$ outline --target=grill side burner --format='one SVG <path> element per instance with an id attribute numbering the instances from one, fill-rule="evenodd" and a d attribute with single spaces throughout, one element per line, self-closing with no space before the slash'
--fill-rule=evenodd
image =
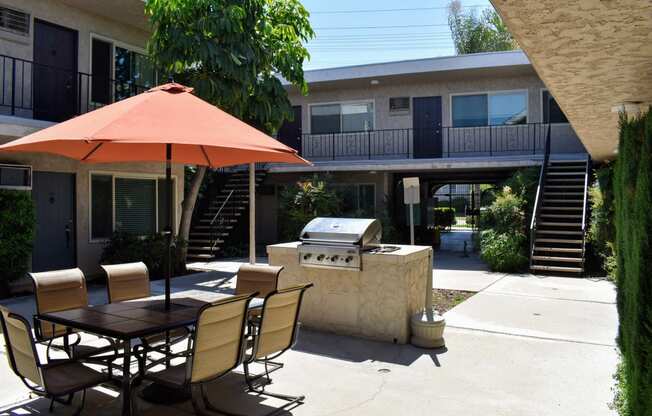
<path id="1" fill-rule="evenodd" d="M 302 243 L 298 247 L 299 262 L 302 266 L 311 267 L 358 270 L 362 269 L 361 255 L 363 251 L 380 247 L 380 241 L 382 230 L 380 222 L 375 219 L 329 218 L 320 217 L 313 220 L 306 225 L 299 236 Z"/>

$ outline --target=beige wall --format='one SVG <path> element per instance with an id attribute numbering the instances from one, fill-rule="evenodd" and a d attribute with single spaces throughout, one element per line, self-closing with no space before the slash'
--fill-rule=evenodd
<path id="1" fill-rule="evenodd" d="M 54 0 L 0 0 L 0 5 L 13 8 L 29 13 L 31 18 L 30 35 L 26 37 L 0 31 L 0 54 L 29 60 L 33 59 L 33 47 L 34 19 L 38 19 L 63 26 L 78 31 L 78 42 L 79 46 L 78 59 L 78 71 L 90 73 L 90 56 L 91 34 L 101 35 L 135 47 L 144 48 L 148 38 L 148 33 L 142 29 L 124 24 L 119 22 L 120 13 L 119 4 L 115 7 L 116 20 L 112 20 L 74 8 Z"/>
<path id="2" fill-rule="evenodd" d="M 412 108 L 408 113 L 390 114 L 389 107 L 389 97 L 417 97 L 442 96 L 442 126 L 450 126 L 450 100 L 451 94 L 512 90 L 528 90 L 528 122 L 541 122 L 541 89 L 546 87 L 536 75 L 528 75 L 504 77 L 490 76 L 480 76 L 456 79 L 437 80 L 436 75 L 432 75 L 432 80 L 419 82 L 403 81 L 380 82 L 379 86 L 368 84 L 363 87 L 324 88 L 312 87 L 306 97 L 292 91 L 289 96 L 293 104 L 302 106 L 302 123 L 304 133 L 310 133 L 310 119 L 309 104 L 361 100 L 373 100 L 375 108 L 375 129 L 399 129 L 412 127 Z"/>
<path id="3" fill-rule="evenodd" d="M 31 165 L 34 171 L 61 172 L 76 173 L 76 237 L 78 266 L 87 274 L 91 275 L 99 272 L 98 262 L 105 242 L 90 241 L 90 221 L 89 217 L 90 189 L 89 181 L 91 172 L 107 172 L 119 175 L 130 175 L 145 177 L 164 176 L 164 163 L 97 164 L 85 164 L 69 159 L 52 155 L 42 154 L 4 154 L 0 156 L 0 163 L 14 163 Z M 176 179 L 176 204 L 177 224 L 180 217 L 184 188 L 183 173 L 183 165 L 174 165 L 172 174 Z"/>

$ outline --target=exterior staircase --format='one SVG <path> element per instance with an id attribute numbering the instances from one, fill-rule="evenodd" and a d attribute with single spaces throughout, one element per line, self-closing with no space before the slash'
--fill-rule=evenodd
<path id="1" fill-rule="evenodd" d="M 212 261 L 228 241 L 241 221 L 248 222 L 249 188 L 249 172 L 245 170 L 230 173 L 228 178 L 215 197 L 211 199 L 205 209 L 194 218 L 189 235 L 188 244 L 188 261 Z M 265 171 L 256 170 L 256 188 L 261 184 L 265 176 Z"/>
<path id="2" fill-rule="evenodd" d="M 590 167 L 590 159 L 584 160 L 546 160 L 542 168 L 531 228 L 531 245 L 530 268 L 532 273 L 551 272 L 557 274 L 580 275 L 584 272 L 585 250 L 585 234 L 587 230 L 587 203 Z"/>

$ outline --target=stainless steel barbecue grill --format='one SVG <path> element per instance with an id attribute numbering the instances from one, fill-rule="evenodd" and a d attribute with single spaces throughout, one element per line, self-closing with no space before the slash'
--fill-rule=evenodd
<path id="1" fill-rule="evenodd" d="M 298 247 L 299 263 L 303 266 L 309 267 L 330 268 L 354 270 L 361 270 L 362 266 L 361 255 L 364 251 L 379 248 L 382 232 L 381 223 L 375 219 L 335 218 L 323 218 L 319 217 L 309 222 L 301 232 L 300 237 L 301 243 Z"/>

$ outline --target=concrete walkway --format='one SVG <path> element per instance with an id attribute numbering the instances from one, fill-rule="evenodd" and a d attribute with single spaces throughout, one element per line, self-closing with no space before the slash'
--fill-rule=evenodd
<path id="1" fill-rule="evenodd" d="M 274 374 L 274 383 L 267 388 L 271 391 L 306 395 L 306 403 L 285 414 L 302 415 L 486 415 L 613 415 L 606 404 L 612 400 L 612 377 L 617 361 L 617 353 L 614 345 L 617 323 L 613 285 L 605 281 L 488 273 L 473 257 L 467 264 L 441 254 L 435 258 L 434 282 L 470 288 L 483 286 L 470 299 L 447 312 L 446 349 L 432 350 L 382 343 L 306 330 L 302 331 L 297 345 L 280 360 L 286 363 L 285 368 Z M 244 392 L 241 375 L 236 373 L 210 386 L 210 396 L 226 410 L 256 416 L 269 411 L 280 402 Z M 25 389 L 18 392 L 9 388 L 16 379 L 3 362 L 0 366 L 0 403 L 8 405 L 0 414 L 40 414 L 46 412 L 48 403 L 41 399 L 12 405 L 21 394 L 25 399 Z M 233 283 L 231 270 L 237 269 L 238 263 L 215 265 L 219 271 L 175 279 L 173 288 L 226 291 Z M 114 390 L 105 388 L 91 392 L 88 414 L 115 415 L 120 414 L 120 403 Z M 169 408 L 139 402 L 142 415 L 191 415 L 192 409 L 188 402 Z M 72 410 L 59 407 L 56 414 L 71 414 Z M 30 302 L 24 299 L 14 302 L 12 308 Z M 92 300 L 102 295 L 92 287 Z M 154 290 L 159 291 L 159 282 L 154 282 Z"/>

